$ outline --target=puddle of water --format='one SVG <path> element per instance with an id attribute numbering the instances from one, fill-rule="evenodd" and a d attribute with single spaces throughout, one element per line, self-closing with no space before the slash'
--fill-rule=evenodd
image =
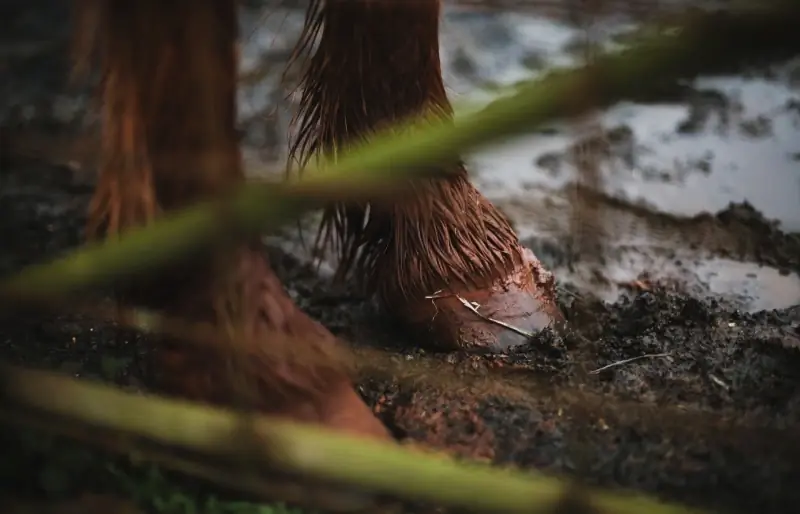
<path id="1" fill-rule="evenodd" d="M 596 159 L 601 179 L 597 191 L 609 197 L 644 203 L 656 211 L 684 216 L 723 210 L 732 202 L 747 201 L 768 218 L 778 220 L 785 231 L 800 231 L 800 137 L 800 116 L 795 106 L 797 94 L 784 73 L 777 73 L 773 79 L 732 77 L 700 78 L 693 85 L 695 90 L 712 92 L 706 102 L 716 109 L 694 104 L 647 105 L 623 103 L 597 114 L 597 121 L 604 131 L 623 135 L 609 144 L 609 157 Z M 618 246 L 602 268 L 587 266 L 582 269 L 555 268 L 556 276 L 613 302 L 621 292 L 620 286 L 647 272 L 654 278 L 697 284 L 696 293 L 723 296 L 749 310 L 780 308 L 796 304 L 800 298 L 800 277 L 796 274 L 782 275 L 777 269 L 704 255 L 692 250 L 677 237 L 669 237 L 669 258 L 656 249 L 665 247 L 664 236 L 613 215 L 605 237 Z M 579 172 L 567 151 L 585 137 L 576 128 L 555 123 L 548 134 L 531 134 L 469 157 L 477 186 L 512 218 L 522 239 L 530 235 L 562 236 L 570 232 L 570 205 L 561 192 L 567 185 L 580 181 Z M 526 69 L 521 60 L 534 52 L 548 65 L 566 65 L 576 63 L 566 48 L 581 35 L 576 29 L 534 16 L 517 15 L 504 21 L 516 27 L 514 56 L 518 62 L 490 69 L 499 86 L 509 86 L 522 79 L 537 76 L 538 70 Z M 604 42 L 609 46 L 611 36 L 631 30 L 631 24 L 606 24 Z M 478 90 L 469 99 L 481 102 L 488 94 Z M 631 245 L 631 250 L 619 249 L 619 245 Z M 598 270 L 607 283 L 597 280 Z"/>
<path id="2" fill-rule="evenodd" d="M 597 161 L 601 179 L 597 192 L 609 197 L 644 203 L 658 211 L 685 216 L 722 210 L 732 202 L 747 201 L 768 218 L 778 220 L 785 231 L 800 231 L 800 139 L 797 132 L 800 125 L 800 96 L 788 73 L 781 70 L 769 78 L 722 77 L 697 79 L 693 85 L 699 100 L 682 104 L 646 105 L 622 103 L 597 114 L 597 122 L 607 133 L 608 156 Z M 491 100 L 501 89 L 538 75 L 551 66 L 575 65 L 585 33 L 559 21 L 529 13 L 485 13 L 446 8 L 441 32 L 443 72 L 453 101 L 477 104 Z M 605 236 L 619 246 L 602 272 L 610 285 L 598 286 L 591 269 L 572 271 L 556 268 L 557 276 L 612 300 L 620 290 L 612 284 L 630 282 L 644 272 L 696 284 L 702 294 L 715 294 L 735 299 L 747 309 L 777 308 L 796 304 L 800 298 L 800 278 L 795 273 L 784 277 L 776 269 L 720 258 L 691 249 L 679 233 L 653 234 L 649 224 L 619 215 L 603 216 L 612 220 Z M 583 137 L 573 126 L 555 123 L 546 133 L 528 135 L 468 157 L 476 185 L 508 214 L 523 239 L 533 236 L 560 237 L 569 235 L 571 206 L 562 191 L 580 177 L 567 151 Z M 244 24 L 255 31 L 242 47 L 244 68 L 252 71 L 271 58 L 279 60 L 295 41 L 302 23 L 302 12 L 278 10 L 259 29 L 252 18 Z M 240 118 L 244 120 L 262 115 L 285 95 L 274 75 L 241 90 Z M 615 47 L 615 37 L 636 28 L 631 22 L 601 19 L 592 29 L 593 38 L 607 48 Z M 284 134 L 289 115 L 284 112 L 276 122 Z M 659 250 L 668 245 L 672 255 Z M 673 265 L 678 252 L 681 266 Z M 620 249 L 623 244 L 634 248 L 630 251 Z"/>
<path id="3" fill-rule="evenodd" d="M 691 255 L 685 254 L 687 261 L 655 255 L 644 255 L 637 249 L 618 253 L 614 261 L 601 268 L 588 266 L 571 269 L 561 266 L 553 267 L 553 272 L 562 281 L 570 284 L 580 291 L 590 291 L 605 302 L 613 302 L 628 293 L 630 286 L 644 277 L 649 281 L 663 281 L 680 284 L 682 289 L 688 288 L 687 292 L 701 297 L 716 296 L 743 310 L 751 312 L 783 308 L 800 303 L 800 277 L 793 273 L 786 275 L 774 268 L 721 258 L 710 258 L 693 260 Z M 602 280 L 598 280 L 598 273 L 602 275 Z"/>
<path id="4" fill-rule="evenodd" d="M 710 293 L 722 296 L 730 296 L 732 291 L 744 301 L 743 308 L 750 310 L 764 310 L 785 308 L 800 303 L 800 277 L 796 274 L 782 274 L 779 270 L 769 267 L 754 268 L 753 264 L 723 259 L 714 258 L 701 261 L 696 265 L 695 271 L 701 282 L 707 283 Z"/>
<path id="5" fill-rule="evenodd" d="M 787 106 L 794 92 L 784 85 L 761 80 L 747 81 L 736 78 L 699 81 L 718 91 L 733 91 L 741 98 L 741 110 L 729 119 L 725 128 L 716 115 L 711 116 L 702 132 L 695 134 L 681 134 L 678 129 L 690 116 L 690 106 L 620 104 L 606 111 L 598 120 L 605 130 L 629 129 L 632 133 L 624 148 L 608 159 L 599 161 L 603 182 L 601 191 L 609 195 L 634 200 L 643 200 L 661 211 L 686 216 L 722 210 L 731 202 L 747 201 L 768 218 L 779 220 L 784 231 L 800 231 L 800 160 L 799 115 Z M 577 167 L 563 156 L 579 137 L 566 129 L 563 134 L 527 136 L 473 156 L 471 160 L 477 183 L 488 196 L 500 201 L 523 188 L 533 185 L 558 189 L 578 179 Z M 752 136 L 747 127 L 762 122 L 769 134 Z M 558 158 L 556 170 L 551 161 Z"/>

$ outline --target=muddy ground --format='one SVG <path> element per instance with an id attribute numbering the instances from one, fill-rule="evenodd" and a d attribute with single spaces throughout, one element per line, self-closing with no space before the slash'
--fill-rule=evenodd
<path id="1" fill-rule="evenodd" d="M 573 330 L 563 337 L 546 333 L 508 355 L 486 357 L 439 353 L 412 347 L 400 331 L 392 329 L 366 298 L 346 286 L 332 284 L 281 244 L 269 250 L 276 269 L 301 306 L 352 345 L 363 362 L 360 391 L 398 438 L 408 438 L 477 458 L 570 476 L 604 487 L 624 487 L 655 493 L 663 498 L 735 512 L 794 512 L 800 504 L 800 444 L 796 427 L 800 417 L 800 307 L 747 313 L 730 299 L 704 297 L 705 290 L 678 280 L 655 284 L 642 276 L 616 304 L 602 303 L 591 289 L 562 286 L 562 303 Z M 48 259 L 78 245 L 91 186 L 82 174 L 45 162 L 46 149 L 39 155 L 4 154 L 0 180 L 0 271 L 7 274 L 27 264 Z M 0 357 L 13 362 L 116 383 L 135 389 L 146 388 L 148 373 L 143 337 L 111 326 L 72 317 L 35 316 L 1 322 Z M 800 234 L 787 234 L 747 204 L 735 204 L 718 213 L 681 217 L 654 212 L 641 206 L 601 197 L 606 208 L 632 212 L 653 227 L 677 233 L 717 256 L 776 267 L 786 273 L 800 271 Z M 6 33 L 2 66 L 11 73 L 3 86 L 5 96 L 4 127 L 38 129 L 72 135 L 84 121 L 85 100 L 53 102 L 54 91 L 63 92 L 63 63 L 42 41 L 30 41 L 31 20 L 19 23 L 28 44 L 12 44 L 14 31 Z M 155 512 L 188 512 L 180 506 L 160 507 L 135 487 L 121 487 L 105 463 L 99 466 L 77 450 L 51 451 L 51 447 L 19 444 L 20 434 L 4 434 L 6 448 L 16 450 L 1 468 L 3 490 L 64 497 L 89 489 L 131 497 Z M 567 240 L 526 240 L 550 266 L 582 266 Z"/>

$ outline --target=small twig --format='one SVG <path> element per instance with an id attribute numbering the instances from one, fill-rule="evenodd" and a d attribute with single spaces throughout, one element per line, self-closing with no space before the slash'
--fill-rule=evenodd
<path id="1" fill-rule="evenodd" d="M 431 322 L 437 318 L 439 312 L 438 307 L 435 300 L 438 299 L 453 296 L 453 293 L 445 293 L 440 289 L 430 295 L 428 295 L 424 298 L 430 300 L 435 310 L 433 317 L 431 318 Z"/>
<path id="2" fill-rule="evenodd" d="M 646 354 L 622 360 L 614 362 L 589 372 L 591 374 L 597 374 L 605 370 L 615 367 L 623 365 L 636 361 L 648 358 L 668 357 L 670 353 L 660 353 L 656 354 Z"/>
<path id="3" fill-rule="evenodd" d="M 730 386 L 725 382 L 723 380 L 712 374 L 709 374 L 709 379 L 717 385 L 721 387 L 727 391 L 730 390 Z"/>
<path id="4" fill-rule="evenodd" d="M 456 298 L 468 309 L 483 320 L 503 327 L 529 339 L 533 339 L 534 334 L 504 322 L 484 315 L 479 312 L 480 305 L 476 303 L 468 301 L 462 297 L 456 294 Z"/>

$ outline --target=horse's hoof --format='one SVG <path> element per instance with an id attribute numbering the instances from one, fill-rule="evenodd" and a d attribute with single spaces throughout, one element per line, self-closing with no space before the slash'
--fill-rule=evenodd
<path id="1" fill-rule="evenodd" d="M 404 313 L 407 323 L 428 333 L 433 337 L 435 345 L 444 349 L 457 349 L 500 353 L 526 342 L 537 333 L 548 327 L 558 329 L 563 326 L 564 318 L 557 305 L 552 275 L 544 269 L 531 252 L 526 250 L 524 264 L 502 279 L 496 281 L 489 287 L 478 289 L 465 287 L 435 292 L 410 304 Z"/>
<path id="2" fill-rule="evenodd" d="M 350 435 L 388 441 L 393 439 L 387 428 L 380 422 L 373 412 L 356 392 L 351 382 L 343 382 L 337 386 L 332 388 L 324 398 L 322 404 L 317 408 L 316 419 L 311 420 L 322 426 Z"/>

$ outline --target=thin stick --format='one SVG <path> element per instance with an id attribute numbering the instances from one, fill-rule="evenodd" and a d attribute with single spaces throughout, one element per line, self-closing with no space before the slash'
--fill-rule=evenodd
<path id="1" fill-rule="evenodd" d="M 534 337 L 533 333 L 525 331 L 500 320 L 495 319 L 484 315 L 478 311 L 480 305 L 468 301 L 459 295 L 455 295 L 462 305 L 482 319 L 486 321 L 503 327 L 518 334 L 530 339 Z"/>
<path id="2" fill-rule="evenodd" d="M 656 354 L 646 354 L 622 360 L 614 362 L 589 372 L 589 374 L 598 374 L 601 372 L 614 367 L 620 366 L 643 359 L 667 357 L 671 354 L 667 353 L 658 353 Z"/>

